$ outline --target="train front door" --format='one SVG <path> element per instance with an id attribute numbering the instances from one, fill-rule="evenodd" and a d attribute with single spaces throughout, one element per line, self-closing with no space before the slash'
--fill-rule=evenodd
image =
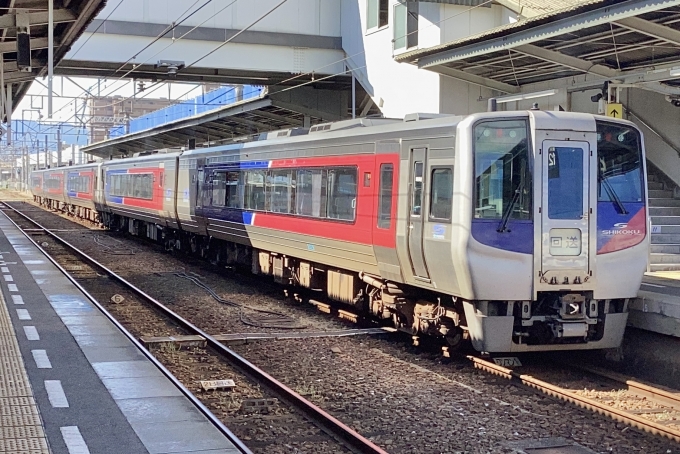
<path id="1" fill-rule="evenodd" d="M 585 285 L 590 275 L 590 243 L 596 239 L 590 237 L 590 223 L 594 221 L 591 211 L 589 196 L 591 184 L 591 155 L 588 142 L 547 140 L 542 142 L 542 152 L 541 251 L 541 289 L 559 291 L 561 286 Z"/>
<path id="2" fill-rule="evenodd" d="M 425 260 L 423 248 L 424 220 L 425 204 L 426 174 L 427 148 L 413 148 L 410 153 L 410 161 L 409 192 L 410 198 L 408 220 L 409 220 L 408 237 L 408 244 L 409 256 L 413 273 L 415 277 L 429 281 L 429 275 Z"/>

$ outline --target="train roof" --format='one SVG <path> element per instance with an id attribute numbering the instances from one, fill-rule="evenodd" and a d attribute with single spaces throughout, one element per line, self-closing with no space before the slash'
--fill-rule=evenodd
<path id="1" fill-rule="evenodd" d="M 600 120 L 612 121 L 634 125 L 628 121 L 595 115 L 588 113 L 527 110 L 523 111 L 507 111 L 485 112 L 462 116 L 455 115 L 417 114 L 407 115 L 404 120 L 363 118 L 332 123 L 316 125 L 305 134 L 293 133 L 289 130 L 270 132 L 261 140 L 202 148 L 184 151 L 180 157 L 189 158 L 223 152 L 239 152 L 251 149 L 255 150 L 282 149 L 313 146 L 320 141 L 343 144 L 365 140 L 386 140 L 403 138 L 406 131 L 411 131 L 410 137 L 415 138 L 436 135 L 440 136 L 453 135 L 458 124 L 464 121 L 471 124 L 482 119 L 503 118 L 532 117 L 535 125 L 539 129 L 564 129 L 584 131 L 594 131 L 595 121 Z"/>
<path id="2" fill-rule="evenodd" d="M 51 168 L 33 170 L 32 173 L 39 173 L 61 171 L 74 171 L 96 167 L 101 163 L 99 162 L 93 162 L 91 163 L 74 165 L 72 166 L 63 166 Z"/>
<path id="3" fill-rule="evenodd" d="M 370 137 L 370 140 L 381 140 L 396 139 L 403 136 L 404 131 L 421 131 L 425 136 L 433 133 L 453 135 L 456 125 L 465 118 L 465 116 L 445 115 L 414 114 L 402 120 L 395 119 L 369 118 L 362 118 L 318 125 L 314 125 L 315 131 L 310 130 L 308 134 L 283 137 L 274 137 L 256 141 L 203 148 L 185 151 L 181 157 L 195 157 L 205 154 L 253 149 L 274 148 L 293 146 L 308 146 L 320 141 L 327 141 L 335 139 L 339 142 L 360 141 Z"/>

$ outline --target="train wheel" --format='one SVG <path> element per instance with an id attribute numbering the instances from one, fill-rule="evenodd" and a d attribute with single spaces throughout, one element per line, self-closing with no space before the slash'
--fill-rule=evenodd
<path id="1" fill-rule="evenodd" d="M 445 337 L 445 340 L 448 347 L 448 352 L 453 352 L 459 350 L 464 343 L 465 338 L 463 329 L 459 327 L 455 327 L 448 332 Z"/>

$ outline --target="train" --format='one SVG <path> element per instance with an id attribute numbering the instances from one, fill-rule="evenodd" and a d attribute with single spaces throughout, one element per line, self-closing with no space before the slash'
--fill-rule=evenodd
<path id="1" fill-rule="evenodd" d="M 162 243 L 169 250 L 195 254 L 220 265 L 239 265 L 283 283 L 303 287 L 360 310 L 415 336 L 435 336 L 454 349 L 468 338 L 479 352 L 500 353 L 617 348 L 621 344 L 627 320 L 629 300 L 637 296 L 649 254 L 645 153 L 642 133 L 632 122 L 583 113 L 532 110 L 477 113 L 465 116 L 413 114 L 403 119 L 363 118 L 265 133 L 255 139 L 202 148 L 148 152 L 127 158 L 33 171 L 30 185 L 36 203 Z"/>

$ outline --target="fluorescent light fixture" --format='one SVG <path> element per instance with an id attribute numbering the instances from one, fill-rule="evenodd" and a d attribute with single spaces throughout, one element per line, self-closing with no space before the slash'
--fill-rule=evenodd
<path id="1" fill-rule="evenodd" d="M 669 75 L 672 77 L 676 77 L 680 76 L 680 67 L 670 68 Z"/>
<path id="2" fill-rule="evenodd" d="M 556 89 L 551 89 L 553 90 L 548 90 L 537 92 L 528 93 L 498 97 L 496 101 L 498 103 L 506 103 L 525 100 L 556 95 L 560 91 Z"/>

